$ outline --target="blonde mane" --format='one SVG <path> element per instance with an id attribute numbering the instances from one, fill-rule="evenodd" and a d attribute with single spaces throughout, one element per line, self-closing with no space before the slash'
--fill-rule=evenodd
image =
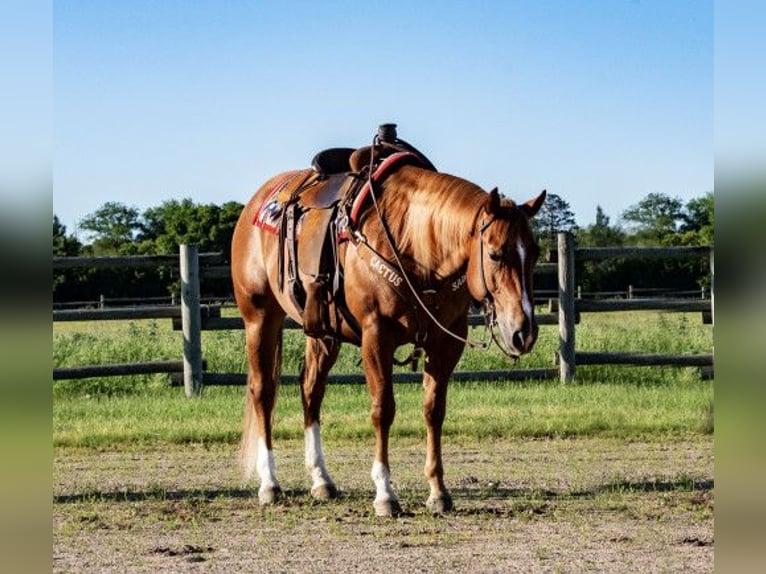
<path id="1" fill-rule="evenodd" d="M 419 274 L 430 270 L 443 277 L 456 271 L 462 259 L 467 255 L 464 251 L 481 207 L 486 201 L 488 194 L 475 184 L 455 176 L 418 169 L 405 167 L 392 177 L 382 201 L 389 225 L 396 236 L 399 249 L 413 259 L 416 264 L 415 272 Z"/>

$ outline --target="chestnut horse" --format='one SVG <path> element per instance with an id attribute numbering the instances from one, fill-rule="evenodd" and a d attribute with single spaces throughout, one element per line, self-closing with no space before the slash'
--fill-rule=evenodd
<path id="1" fill-rule="evenodd" d="M 398 515 L 402 510 L 390 482 L 389 433 L 396 411 L 392 382 L 395 349 L 410 342 L 425 354 L 423 413 L 427 430 L 425 475 L 431 490 L 426 505 L 434 514 L 452 510 L 453 504 L 443 478 L 442 436 L 448 381 L 466 345 L 468 309 L 472 299 L 483 302 L 493 340 L 513 358 L 532 350 L 539 332 L 534 314 L 532 276 L 539 251 L 530 228 L 530 219 L 540 210 L 546 192 L 520 205 L 458 177 L 437 172 L 428 163 L 404 162 L 369 184 L 373 197 L 357 207 L 356 222 L 347 230 L 346 239 L 337 243 L 337 261 L 342 282 L 336 304 L 345 307 L 334 335 L 307 335 L 304 363 L 300 377 L 304 415 L 305 463 L 312 482 L 311 495 L 317 499 L 333 498 L 339 493 L 326 468 L 320 438 L 320 413 L 328 372 L 336 359 L 341 341 L 358 345 L 371 401 L 371 417 L 376 440 L 371 476 L 376 489 L 374 509 L 379 516 Z M 273 191 L 298 177 L 314 177 L 306 170 L 274 177 L 259 189 L 243 210 L 233 235 L 231 268 L 235 298 L 245 323 L 248 378 L 241 455 L 246 479 L 257 473 L 260 480 L 259 500 L 263 505 L 275 502 L 282 495 L 275 473 L 272 437 L 273 416 L 281 368 L 282 332 L 285 315 L 302 325 L 302 310 L 286 292 L 279 267 L 284 264 L 280 235 L 263 225 L 254 225 Z M 300 229 L 300 243 L 320 241 L 307 218 Z M 312 185 L 325 185 L 321 178 Z"/>

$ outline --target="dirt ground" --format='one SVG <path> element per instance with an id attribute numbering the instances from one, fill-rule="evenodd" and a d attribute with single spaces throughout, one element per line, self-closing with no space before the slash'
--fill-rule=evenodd
<path id="1" fill-rule="evenodd" d="M 608 439 L 503 440 L 445 446 L 446 477 L 455 502 L 455 511 L 443 517 L 431 517 L 423 505 L 428 490 L 422 475 L 423 443 L 392 441 L 392 478 L 406 514 L 396 519 L 376 519 L 372 509 L 373 487 L 369 475 L 373 452 L 370 444 L 325 444 L 327 464 L 343 494 L 339 499 L 321 503 L 312 501 L 302 466 L 302 444 L 295 442 L 277 443 L 277 473 L 287 496 L 276 506 L 261 508 L 254 490 L 242 484 L 234 461 L 235 445 L 168 446 L 160 450 L 106 451 L 59 449 L 54 454 L 53 572 L 483 572 L 713 572 L 714 524 L 713 438 L 697 437 L 661 442 Z"/>

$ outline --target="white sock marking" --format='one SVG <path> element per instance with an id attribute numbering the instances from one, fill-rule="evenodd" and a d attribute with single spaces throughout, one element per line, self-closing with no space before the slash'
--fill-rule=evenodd
<path id="1" fill-rule="evenodd" d="M 319 424 L 315 422 L 310 426 L 305 428 L 305 465 L 310 474 L 313 483 L 313 487 L 318 487 L 332 482 L 326 469 L 320 435 L 320 428 Z"/>
<path id="2" fill-rule="evenodd" d="M 265 438 L 258 438 L 256 467 L 260 480 L 260 488 L 271 488 L 279 486 L 275 474 L 275 465 L 273 452 L 267 448 Z"/>
<path id="3" fill-rule="evenodd" d="M 385 501 L 396 500 L 396 496 L 393 491 L 390 484 L 390 472 L 387 466 L 376 459 L 372 468 L 371 477 L 376 487 L 376 502 L 381 501 Z"/>

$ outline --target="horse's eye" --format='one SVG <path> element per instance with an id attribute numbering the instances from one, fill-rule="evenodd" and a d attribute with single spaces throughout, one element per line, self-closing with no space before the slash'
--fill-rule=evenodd
<path id="1" fill-rule="evenodd" d="M 501 251 L 489 250 L 488 254 L 490 259 L 495 262 L 499 262 L 503 257 L 503 252 Z"/>

